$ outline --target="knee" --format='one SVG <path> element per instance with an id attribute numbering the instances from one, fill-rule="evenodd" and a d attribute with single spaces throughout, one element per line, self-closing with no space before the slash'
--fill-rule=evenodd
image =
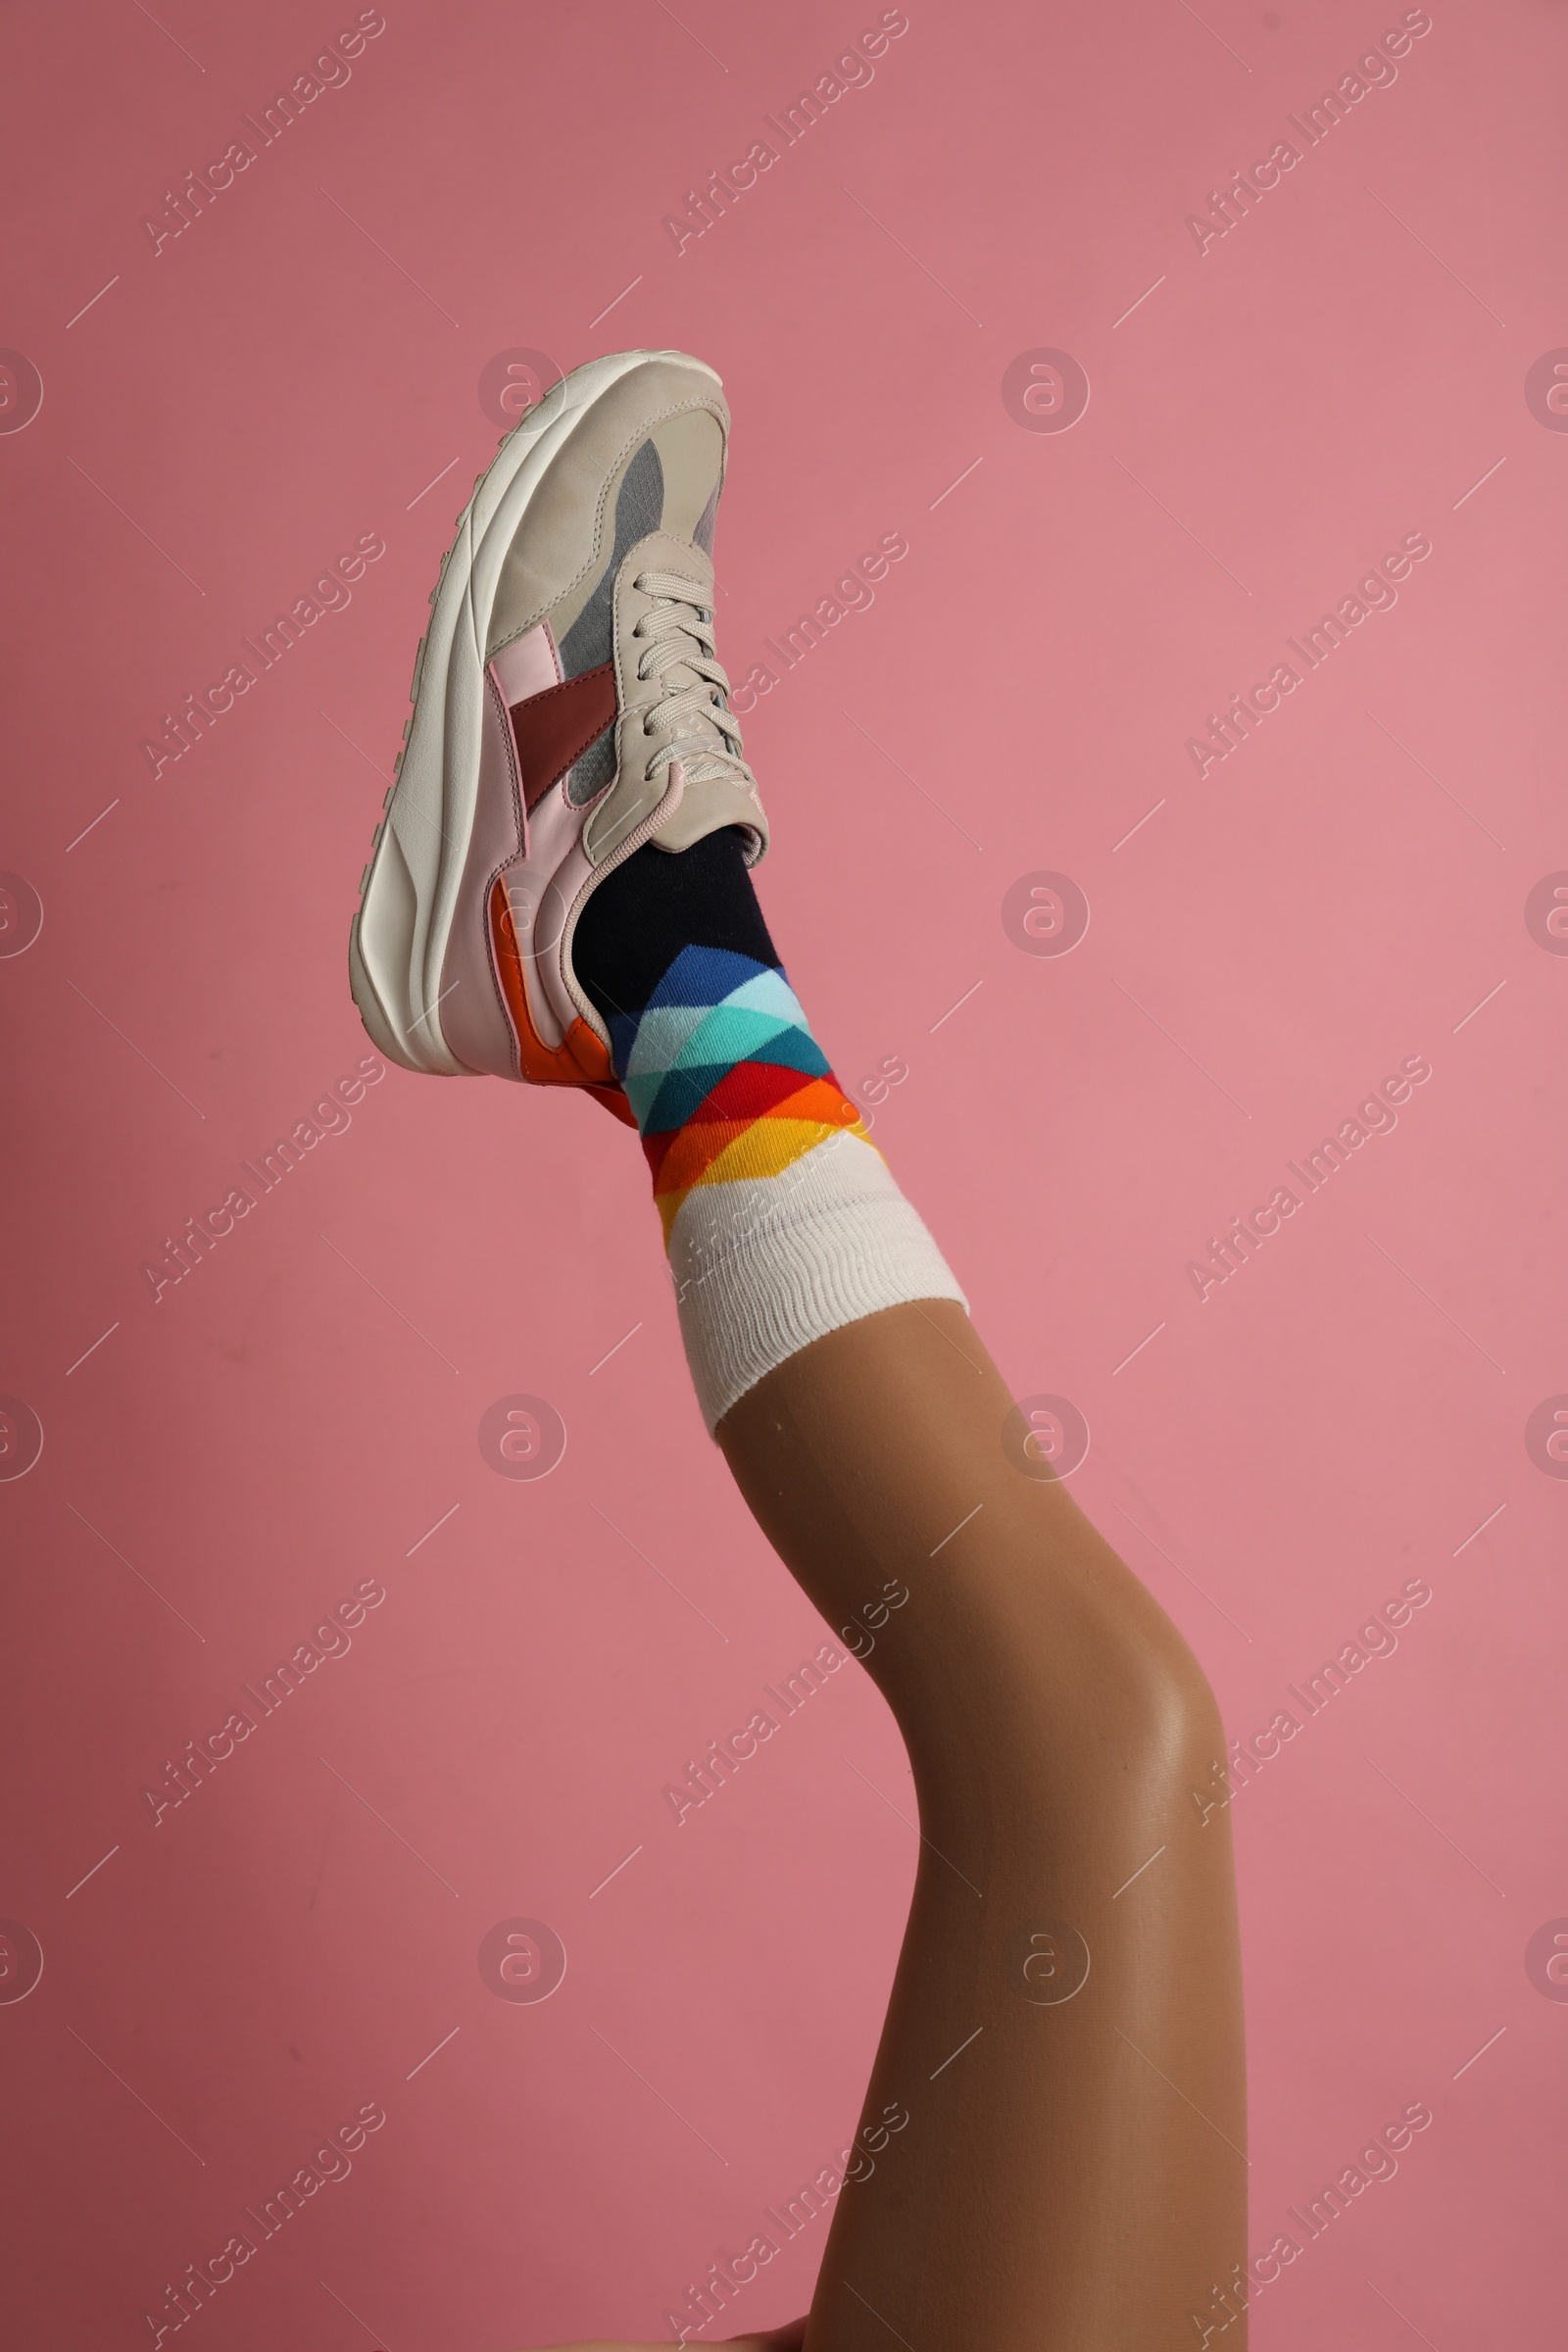
<path id="1" fill-rule="evenodd" d="M 1148 1780 L 1187 1781 L 1198 1758 L 1224 1757 L 1224 1743 L 1217 1701 L 1198 1659 L 1171 1622 L 1156 1610 L 1157 1624 L 1123 1619 L 1103 1634 L 1095 1661 L 1095 1696 L 1121 1727 L 1128 1758 Z"/>
<path id="2" fill-rule="evenodd" d="M 1212 1689 L 1194 1653 L 1173 1628 L 1159 1660 L 1137 1689 L 1143 1729 L 1143 1750 L 1146 1772 L 1169 1795 L 1184 1791 L 1205 1773 L 1223 1765 L 1226 1749 L 1220 1711 Z"/>
<path id="3" fill-rule="evenodd" d="M 1145 1796 L 1189 1784 L 1226 1756 L 1219 1708 L 1207 1678 L 1189 1645 L 1155 1601 L 1129 1574 L 1124 1583 L 1080 1597 L 1076 1605 L 1033 1626 L 1013 1658 L 1020 1718 L 1027 1709 L 1038 1729 L 1044 1729 L 1058 1768 L 1066 1755 L 1091 1756 Z"/>

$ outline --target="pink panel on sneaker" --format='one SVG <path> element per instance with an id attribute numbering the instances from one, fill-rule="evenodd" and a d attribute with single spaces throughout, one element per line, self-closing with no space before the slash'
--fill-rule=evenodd
<path id="1" fill-rule="evenodd" d="M 504 878 L 524 971 L 530 1009 L 542 1043 L 554 1050 L 578 1012 L 561 971 L 562 941 L 567 910 L 591 869 L 579 844 L 589 808 L 570 805 L 559 781 L 537 802 L 527 820 L 527 856 L 509 867 Z"/>
<path id="2" fill-rule="evenodd" d="M 579 807 L 567 800 L 564 780 L 558 780 L 536 803 L 526 818 L 527 854 L 507 867 L 503 878 L 522 962 L 529 1006 L 540 1040 L 553 1051 L 582 1012 L 566 980 L 565 966 L 569 956 L 571 912 L 596 867 L 582 842 L 588 820 L 605 796 Z M 662 808 L 671 814 L 679 808 L 684 788 L 683 764 L 675 760 L 670 766 Z M 589 1015 L 590 1026 L 598 1027 L 597 1016 Z"/>
<path id="3" fill-rule="evenodd" d="M 548 622 L 543 622 L 497 652 L 488 665 L 507 706 L 514 705 L 561 682 L 562 674 L 557 650 Z"/>

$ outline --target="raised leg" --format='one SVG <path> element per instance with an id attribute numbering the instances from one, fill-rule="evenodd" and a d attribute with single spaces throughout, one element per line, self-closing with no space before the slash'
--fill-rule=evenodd
<path id="1" fill-rule="evenodd" d="M 381 1051 L 413 1067 L 584 1086 L 641 1135 L 699 1403 L 759 1521 L 829 1623 L 877 1628 L 862 1651 L 909 1744 L 924 1838 L 910 1920 L 850 2179 L 843 2185 L 806 2335 L 808 2352 L 858 2352 L 894 2337 L 911 2352 L 1141 2352 L 1244 2335 L 1245 2131 L 1241 2003 L 1227 1813 L 1210 1801 L 1225 1749 L 1210 1691 L 1177 1632 L 1011 1429 L 1012 1401 L 967 1322 L 960 1286 L 836 1079 L 784 972 L 751 883 L 769 832 L 716 652 L 712 547 L 729 415 L 713 371 L 677 352 L 629 353 L 585 364 L 520 423 L 476 487 L 443 568 L 415 673 L 415 716 L 350 944 L 354 993 Z"/>
<path id="2" fill-rule="evenodd" d="M 908 1927 L 862 2116 L 861 2156 L 840 2195 L 810 2316 L 806 2352 L 866 2352 L 901 2340 L 916 2352 L 1145 2352 L 1246 2340 L 1246 2311 L 1229 2284 L 1244 2262 L 1247 2177 L 1242 1998 L 1227 1812 L 1193 1803 L 1226 1751 L 1213 1698 L 1191 1651 L 1159 1607 L 1083 1517 L 1067 1490 L 1006 1439 L 1011 1398 L 960 1307 L 937 1300 L 901 1304 L 831 1333 L 779 1365 L 731 1409 L 716 1436 L 761 1528 L 835 1631 L 904 1587 L 865 1659 L 908 1743 L 924 1838 Z"/>

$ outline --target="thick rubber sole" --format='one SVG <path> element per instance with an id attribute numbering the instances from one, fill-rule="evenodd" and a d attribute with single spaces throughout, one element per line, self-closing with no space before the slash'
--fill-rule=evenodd
<path id="1" fill-rule="evenodd" d="M 590 362 L 573 370 L 505 437 L 495 460 L 476 480 L 430 596 L 431 621 L 416 653 L 410 692 L 411 710 L 351 926 L 349 953 L 350 988 L 368 1034 L 381 1054 L 414 1071 L 446 1076 L 475 1075 L 450 1052 L 440 1022 L 440 982 L 476 808 L 484 653 L 493 602 L 505 556 L 555 455 L 602 392 L 648 360 L 690 358 L 673 352 L 634 351 Z"/>

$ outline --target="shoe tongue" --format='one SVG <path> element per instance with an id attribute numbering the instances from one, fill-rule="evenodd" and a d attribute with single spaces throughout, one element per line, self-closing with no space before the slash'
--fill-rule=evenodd
<path id="1" fill-rule="evenodd" d="M 647 572 L 660 572 L 677 577 L 687 585 L 692 603 L 708 607 L 712 603 L 714 574 L 711 560 L 698 544 L 662 530 L 647 535 L 629 551 L 623 567 L 634 577 Z"/>

